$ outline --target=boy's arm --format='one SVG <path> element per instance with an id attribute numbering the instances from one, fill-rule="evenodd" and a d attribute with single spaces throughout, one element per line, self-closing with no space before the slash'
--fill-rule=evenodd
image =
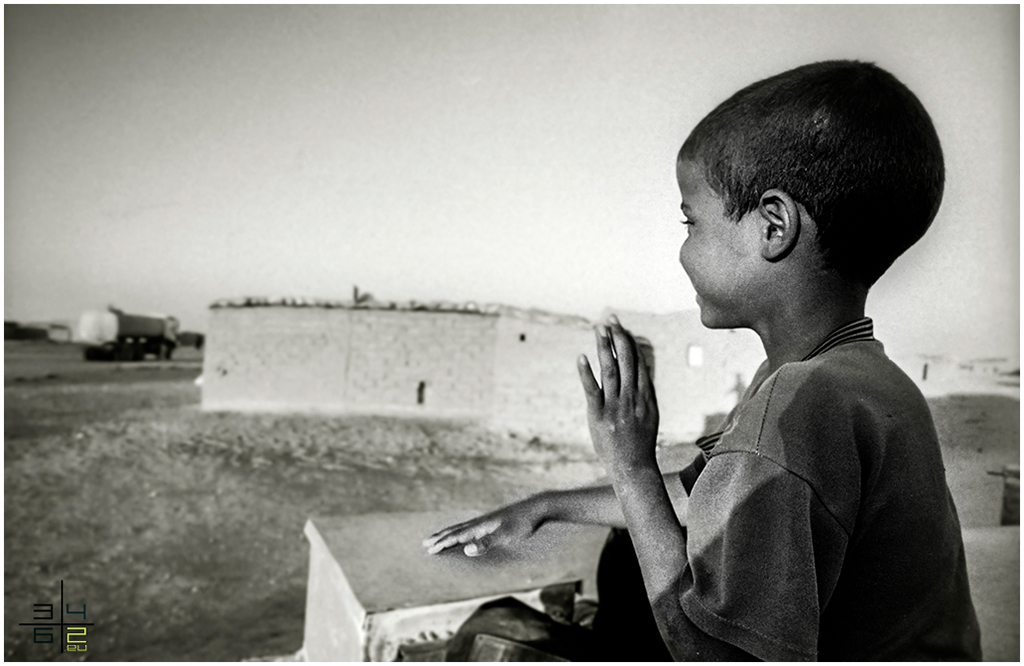
<path id="1" fill-rule="evenodd" d="M 708 635 L 695 626 L 682 611 L 678 598 L 678 586 L 686 564 L 686 543 L 683 528 L 675 514 L 656 462 L 655 449 L 659 418 L 654 389 L 643 360 L 639 358 L 633 339 L 613 318 L 611 327 L 598 327 L 598 356 L 601 366 L 602 386 L 597 384 L 585 356 L 580 359 L 579 372 L 588 399 L 588 419 L 594 444 L 609 473 L 637 554 L 651 606 L 663 638 L 674 658 L 686 660 L 749 659 L 749 655 L 735 647 Z"/>
<path id="2" fill-rule="evenodd" d="M 617 497 L 611 483 L 568 490 L 555 490 L 542 492 L 479 517 L 442 529 L 424 540 L 423 544 L 431 554 L 456 546 L 462 546 L 466 555 L 475 556 L 483 554 L 488 549 L 528 537 L 545 522 L 560 522 L 601 525 L 624 528 L 626 523 Z M 665 475 L 663 482 L 679 484 L 677 474 Z"/>
<path id="3" fill-rule="evenodd" d="M 491 512 L 442 529 L 424 540 L 423 544 L 430 554 L 434 554 L 455 546 L 461 546 L 467 556 L 478 556 L 490 549 L 528 538 L 544 523 L 552 521 L 599 524 L 613 526 L 626 526 L 613 489 L 610 485 L 559 491 L 545 491 Z"/>
<path id="4" fill-rule="evenodd" d="M 686 543 L 683 530 L 674 513 L 667 494 L 655 467 L 653 475 L 649 468 L 621 469 L 613 473 L 614 487 L 620 501 L 641 568 L 653 612 L 663 639 L 674 660 L 738 661 L 753 660 L 752 656 L 739 648 L 708 635 L 693 624 L 682 610 L 679 602 L 678 583 L 686 563 Z"/>

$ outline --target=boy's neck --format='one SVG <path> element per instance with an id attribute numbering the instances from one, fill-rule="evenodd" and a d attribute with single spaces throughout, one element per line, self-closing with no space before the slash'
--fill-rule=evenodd
<path id="1" fill-rule="evenodd" d="M 800 361 L 813 351 L 822 340 L 839 327 L 864 317 L 867 292 L 867 288 L 844 286 L 831 289 L 823 289 L 802 298 L 787 301 L 764 316 L 753 328 L 762 341 L 769 364 L 769 370 L 773 372 L 786 363 Z"/>

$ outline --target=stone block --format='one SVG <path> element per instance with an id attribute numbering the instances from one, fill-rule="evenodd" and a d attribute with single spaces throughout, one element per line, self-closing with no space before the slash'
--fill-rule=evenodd
<path id="1" fill-rule="evenodd" d="M 420 542 L 437 529 L 469 518 L 472 514 L 445 512 L 417 512 L 309 519 L 304 530 L 311 546 L 303 650 L 307 661 L 395 661 L 402 646 L 448 639 L 479 605 L 495 598 L 513 596 L 542 611 L 539 595 L 541 588 L 555 584 L 595 580 L 597 562 L 608 531 L 605 527 L 547 524 L 531 538 L 513 548 L 496 550 L 476 558 L 468 558 L 459 549 L 428 556 Z"/>
<path id="2" fill-rule="evenodd" d="M 1020 567 L 1020 526 L 964 528 L 963 535 L 971 591 L 981 630 L 983 660 L 989 661 L 1020 661 L 1019 631 L 1020 627 L 1020 596 L 1019 589 Z"/>

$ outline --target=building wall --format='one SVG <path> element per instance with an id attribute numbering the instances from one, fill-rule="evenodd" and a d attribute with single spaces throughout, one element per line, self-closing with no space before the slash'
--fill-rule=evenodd
<path id="1" fill-rule="evenodd" d="M 347 402 L 359 411 L 376 411 L 388 407 L 439 414 L 485 417 L 491 407 L 495 317 L 476 314 L 423 311 L 379 310 L 351 310 Z M 423 404 L 417 404 L 422 392 Z"/>
<path id="2" fill-rule="evenodd" d="M 266 305 L 255 307 L 212 307 L 204 361 L 203 408 L 216 410 L 345 412 L 455 417 L 477 420 L 503 432 L 589 444 L 585 401 L 575 359 L 585 353 L 598 373 L 593 326 L 581 318 L 505 309 L 486 312 L 432 310 Z M 655 382 L 661 414 L 661 439 L 669 441 L 691 441 L 706 431 L 710 418 L 730 411 L 764 355 L 755 336 L 747 332 L 709 331 L 700 324 L 697 312 L 662 315 L 619 312 L 623 325 L 652 343 L 655 359 Z"/>
<path id="3" fill-rule="evenodd" d="M 485 418 L 490 409 L 492 394 L 490 379 L 493 365 L 495 317 L 457 313 L 306 307 L 268 306 L 212 308 L 204 362 L 203 408 L 208 409 L 398 413 Z"/>
<path id="4" fill-rule="evenodd" d="M 585 353 L 596 365 L 594 332 L 592 326 L 572 320 L 533 321 L 528 319 L 506 316 L 498 319 L 494 380 L 494 405 L 491 421 L 492 427 L 526 435 L 589 442 L 585 399 L 576 365 L 578 354 Z"/>

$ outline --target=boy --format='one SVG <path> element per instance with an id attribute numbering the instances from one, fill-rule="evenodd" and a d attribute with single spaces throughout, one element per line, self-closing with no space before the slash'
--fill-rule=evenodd
<path id="1" fill-rule="evenodd" d="M 720 433 L 699 442 L 704 452 L 680 476 L 690 497 L 685 529 L 674 514 L 654 457 L 659 415 L 654 389 L 632 337 L 614 319 L 596 330 L 600 385 L 584 356 L 578 359 L 592 439 L 613 483 L 608 487 L 544 494 L 435 534 L 426 542 L 432 553 L 460 543 L 469 556 L 509 539 L 526 537 L 548 519 L 627 526 L 638 559 L 651 608 L 665 646 L 675 659 L 852 660 L 980 659 L 979 630 L 969 592 L 960 527 L 948 488 L 930 410 L 915 385 L 886 357 L 864 312 L 868 289 L 900 255 L 923 235 L 938 210 L 945 178 L 941 148 L 929 116 L 915 96 L 892 75 L 871 64 L 836 60 L 804 66 L 747 86 L 720 105 L 697 125 L 678 153 L 677 173 L 687 234 L 679 258 L 696 291 L 703 324 L 711 328 L 751 328 L 759 335 L 768 357 Z"/>

